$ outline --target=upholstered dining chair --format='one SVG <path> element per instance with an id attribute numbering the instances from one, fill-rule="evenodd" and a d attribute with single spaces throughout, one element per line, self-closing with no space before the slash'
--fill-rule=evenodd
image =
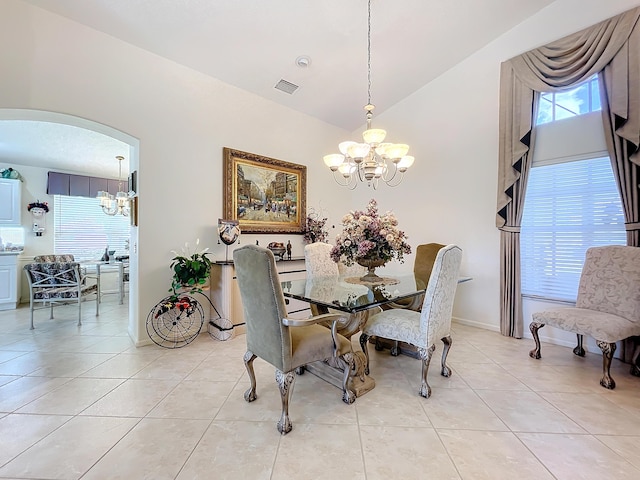
<path id="1" fill-rule="evenodd" d="M 533 313 L 530 328 L 536 347 L 529 354 L 532 358 L 541 359 L 541 348 L 538 331 L 544 324 L 577 334 L 578 344 L 573 351 L 577 356 L 585 356 L 583 345 L 583 334 L 593 337 L 602 351 L 603 361 L 603 376 L 599 384 L 608 389 L 615 389 L 615 382 L 610 374 L 611 363 L 616 347 L 616 342 L 632 336 L 640 336 L 640 247 L 612 245 L 613 246 L 592 247 L 587 250 L 579 282 L 576 307 L 557 308 Z M 640 366 L 637 364 L 632 367 L 632 374 L 640 376 Z"/>
<path id="2" fill-rule="evenodd" d="M 428 282 L 437 254 L 445 245 L 437 243 L 430 243 L 418 245 L 415 252 L 413 271 L 418 288 L 425 288 Z M 382 309 L 385 310 L 396 308 L 408 309 L 420 312 L 424 301 L 424 293 L 413 297 L 411 297 L 382 305 Z M 390 353 L 393 357 L 399 355 L 400 349 L 397 341 L 392 341 L 386 340 L 380 337 L 373 338 L 376 350 L 383 350 L 385 346 L 390 348 Z"/>
<path id="3" fill-rule="evenodd" d="M 276 368 L 276 379 L 280 391 L 282 407 L 281 417 L 277 424 L 278 431 L 283 435 L 291 431 L 292 427 L 288 412 L 289 399 L 295 376 L 294 371 L 302 373 L 306 364 L 334 357 L 344 366 L 342 386 L 344 402 L 349 404 L 355 401 L 355 395 L 347 386 L 350 371 L 354 368 L 353 351 L 349 340 L 336 332 L 336 322 L 341 316 L 332 314 L 322 315 L 300 320 L 287 318 L 284 299 L 273 253 L 265 248 L 252 245 L 246 245 L 234 251 L 233 256 L 238 284 L 240 291 L 246 325 L 246 335 L 247 349 L 244 359 L 251 385 L 244 395 L 246 402 L 256 401 L 256 379 L 253 367 L 254 360 L 259 357 L 272 365 Z M 327 321 L 333 322 L 331 330 L 318 324 Z"/>
<path id="4" fill-rule="evenodd" d="M 417 347 L 422 363 L 422 378 L 419 394 L 427 399 L 431 394 L 431 389 L 427 381 L 427 376 L 431 358 L 435 349 L 435 342 L 439 339 L 444 343 L 441 374 L 447 378 L 452 372 L 446 364 L 446 359 L 452 343 L 450 333 L 451 317 L 462 255 L 462 251 L 457 245 L 447 245 L 438 251 L 426 288 L 422 307 L 420 312 L 408 309 L 395 309 L 385 310 L 370 317 L 363 329 L 360 338 L 360 343 L 367 360 L 365 373 L 369 374 L 369 358 L 367 343 L 369 337 L 376 336 L 408 343 Z"/>
<path id="5" fill-rule="evenodd" d="M 331 259 L 330 255 L 333 245 L 321 242 L 314 242 L 316 243 L 307 244 L 304 249 L 305 265 L 308 285 L 312 285 L 313 277 L 340 276 L 338 275 L 362 276 L 367 272 L 366 268 L 359 265 L 351 266 L 347 266 L 342 263 L 336 263 Z M 361 326 L 365 323 L 370 312 L 366 311 L 351 314 L 347 314 L 333 309 L 328 309 L 329 313 L 339 314 L 344 317 L 338 321 L 337 327 L 341 334 L 349 339 L 361 330 Z M 310 308 L 313 315 L 317 315 L 321 314 L 316 305 L 311 304 Z M 363 286 L 365 292 L 368 290 Z M 326 322 L 324 326 L 329 326 Z M 381 310 L 377 307 L 376 311 Z"/>
<path id="6" fill-rule="evenodd" d="M 80 271 L 80 265 L 75 262 L 41 262 L 28 264 L 24 266 L 29 286 L 30 308 L 30 329 L 34 329 L 34 310 L 42 308 L 50 308 L 50 319 L 54 319 L 53 312 L 53 307 L 60 304 L 77 303 L 78 307 L 78 323 L 80 327 L 82 311 L 81 307 L 83 299 L 94 294 L 96 301 L 96 316 L 99 316 L 98 288 L 97 284 L 88 285 Z M 35 307 L 38 302 L 41 307 Z"/>

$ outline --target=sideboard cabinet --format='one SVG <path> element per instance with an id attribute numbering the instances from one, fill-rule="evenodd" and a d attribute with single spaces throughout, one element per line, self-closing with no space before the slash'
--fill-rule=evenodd
<path id="1" fill-rule="evenodd" d="M 233 261 L 219 261 L 213 263 L 211 273 L 211 286 L 210 290 L 211 300 L 222 317 L 231 321 L 234 326 L 234 334 L 245 333 L 243 309 Z M 295 257 L 290 260 L 278 260 L 276 264 L 281 282 L 302 278 L 306 276 L 304 257 Z M 309 304 L 293 299 L 286 298 L 288 316 L 292 318 L 306 318 L 311 315 Z"/>

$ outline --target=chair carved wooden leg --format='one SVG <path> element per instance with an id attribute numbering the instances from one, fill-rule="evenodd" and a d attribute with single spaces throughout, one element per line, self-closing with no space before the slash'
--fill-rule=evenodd
<path id="1" fill-rule="evenodd" d="M 253 361 L 257 358 L 255 354 L 248 350 L 243 357 L 244 361 L 248 374 L 251 384 L 250 388 L 244 393 L 244 398 L 247 402 L 251 402 L 256 400 L 257 396 L 256 391 L 256 379 L 254 370 L 253 365 Z"/>
<path id="2" fill-rule="evenodd" d="M 366 358 L 365 371 L 365 375 L 369 375 L 370 372 L 369 367 L 369 356 L 368 351 L 367 344 L 369 337 L 369 336 L 363 333 L 360 336 L 360 342 L 361 348 Z"/>
<path id="3" fill-rule="evenodd" d="M 441 365 L 442 369 L 441 370 L 441 375 L 445 377 L 450 377 L 451 373 L 451 369 L 446 365 L 446 361 L 450 348 L 452 344 L 452 340 L 451 336 L 446 336 L 441 339 L 444 345 L 443 349 Z"/>
<path id="4" fill-rule="evenodd" d="M 597 340 L 596 342 L 602 351 L 603 355 L 603 376 L 600 382 L 601 385 L 606 388 L 611 390 L 615 388 L 615 382 L 610 375 L 610 369 L 611 363 L 614 353 L 616 349 L 616 343 L 610 343 Z"/>
<path id="5" fill-rule="evenodd" d="M 583 357 L 584 357 L 586 352 L 585 351 L 583 347 L 583 335 L 580 334 L 576 334 L 577 338 L 577 346 L 573 349 L 573 353 L 578 356 Z"/>
<path id="6" fill-rule="evenodd" d="M 282 405 L 282 411 L 280 420 L 278 421 L 277 428 L 282 435 L 285 435 L 292 430 L 292 425 L 289 417 L 288 410 L 290 395 L 292 389 L 291 387 L 294 381 L 295 377 L 293 372 L 284 373 L 278 369 L 276 369 L 275 377 L 279 387 Z"/>
<path id="7" fill-rule="evenodd" d="M 541 350 L 540 342 L 538 334 L 538 330 L 546 325 L 538 322 L 532 322 L 529 327 L 533 337 L 535 344 L 535 348 L 529 352 L 529 357 L 536 359 L 540 359 L 541 357 L 540 348 Z"/>
<path id="8" fill-rule="evenodd" d="M 398 356 L 400 352 L 399 351 L 399 343 L 397 340 L 393 340 L 392 347 L 391 345 L 390 351 L 390 355 L 393 356 Z"/>
<path id="9" fill-rule="evenodd" d="M 422 360 L 422 376 L 421 387 L 419 393 L 423 398 L 429 398 L 431 394 L 431 388 L 428 383 L 427 380 L 428 371 L 433 353 L 435 350 L 435 345 L 431 345 L 428 349 L 420 348 L 418 349 L 420 357 Z"/>

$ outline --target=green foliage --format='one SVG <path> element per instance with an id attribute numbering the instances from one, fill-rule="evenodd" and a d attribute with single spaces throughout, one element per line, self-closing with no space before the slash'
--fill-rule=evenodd
<path id="1" fill-rule="evenodd" d="M 181 288 L 188 288 L 190 293 L 202 293 L 202 286 L 206 284 L 210 274 L 212 262 L 207 256 L 210 253 L 195 253 L 189 256 L 178 255 L 173 258 L 170 267 L 173 271 L 172 285 L 169 291 L 175 293 Z"/>

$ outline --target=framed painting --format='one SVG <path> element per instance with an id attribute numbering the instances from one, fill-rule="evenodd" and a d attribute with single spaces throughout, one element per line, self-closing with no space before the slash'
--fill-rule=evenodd
<path id="1" fill-rule="evenodd" d="M 306 213 L 306 166 L 305 166 L 224 147 L 223 152 L 224 183 L 223 194 L 224 215 L 226 219 L 237 220 L 243 233 L 304 233 Z"/>

